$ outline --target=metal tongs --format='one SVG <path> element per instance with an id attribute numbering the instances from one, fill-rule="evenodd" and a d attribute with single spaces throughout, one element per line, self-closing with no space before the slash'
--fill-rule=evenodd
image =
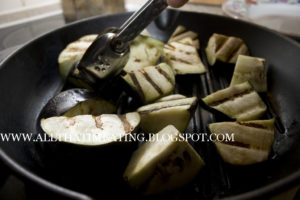
<path id="1" fill-rule="evenodd" d="M 111 28 L 106 30 L 100 34 L 87 50 L 80 61 L 77 66 L 80 72 L 81 78 L 90 83 L 94 84 L 98 83 L 102 83 L 108 79 L 117 75 L 121 72 L 128 60 L 129 54 L 129 48 L 130 44 L 136 36 L 140 34 L 153 20 L 157 18 L 160 13 L 168 6 L 167 0 L 149 0 L 137 11 L 118 29 Z"/>

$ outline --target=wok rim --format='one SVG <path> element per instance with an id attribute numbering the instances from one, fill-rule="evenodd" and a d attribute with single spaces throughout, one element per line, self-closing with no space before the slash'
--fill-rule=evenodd
<path id="1" fill-rule="evenodd" d="M 74 199 L 92 200 L 93 198 L 83 193 L 78 192 L 59 185 L 39 176 L 35 173 L 25 168 L 12 159 L 9 155 L 4 152 L 0 146 L 0 158 L 6 166 L 10 169 L 14 171 L 16 176 L 25 178 L 42 187 L 60 195 L 63 197 Z M 244 193 L 232 196 L 226 197 L 219 200 L 242 200 L 251 199 L 259 197 L 269 197 L 280 193 L 286 191 L 286 189 L 290 189 L 298 183 L 300 182 L 300 168 L 297 171 L 277 181 Z M 51 30 L 36 37 L 27 42 L 17 49 L 12 52 L 7 56 L 0 62 L 0 71 L 3 66 L 7 62 L 20 51 L 23 51 L 24 48 L 32 43 L 37 40 L 40 40 L 54 33 L 78 24 L 84 23 L 91 20 L 108 17 L 114 16 L 118 16 L 127 15 L 133 12 L 122 12 L 124 13 L 110 14 L 106 14 L 98 16 L 95 16 L 80 20 L 64 25 L 61 27 Z M 300 50 L 300 44 L 294 40 L 280 33 L 265 27 L 247 21 L 236 19 L 231 18 L 227 16 L 216 15 L 214 14 L 177 10 L 181 13 L 188 13 L 205 16 L 228 20 L 247 25 L 247 26 L 262 30 L 267 33 L 275 35 L 289 43 L 296 45 Z"/>

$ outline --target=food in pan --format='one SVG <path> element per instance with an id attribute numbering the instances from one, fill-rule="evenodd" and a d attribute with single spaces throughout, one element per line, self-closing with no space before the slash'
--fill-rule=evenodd
<path id="1" fill-rule="evenodd" d="M 142 102 L 147 103 L 151 102 L 161 97 L 165 96 L 169 94 L 174 90 L 175 84 L 175 77 L 173 72 L 169 65 L 165 63 L 160 64 L 155 66 L 149 66 L 142 69 L 135 70 L 128 73 L 123 77 L 124 79 L 138 95 L 142 101 Z"/>
<path id="2" fill-rule="evenodd" d="M 163 60 L 169 64 L 172 68 L 176 74 L 198 74 L 206 72 L 206 69 L 201 60 L 198 53 L 197 49 L 193 46 L 192 45 L 174 41 L 164 45 L 164 56 Z"/>
<path id="3" fill-rule="evenodd" d="M 179 42 L 185 44 L 191 45 L 198 49 L 200 48 L 200 44 L 199 42 L 198 35 L 197 33 L 186 29 L 186 27 L 179 25 L 175 30 L 170 37 L 168 41 L 168 43 L 175 42 Z"/>
<path id="4" fill-rule="evenodd" d="M 238 55 L 247 55 L 249 54 L 248 49 L 246 45 L 243 40 L 237 37 L 228 36 L 215 33 L 209 38 L 208 44 L 205 50 L 208 61 L 210 65 L 214 65 L 216 61 L 221 61 L 225 63 L 236 63 Z"/>
<path id="5" fill-rule="evenodd" d="M 236 63 L 232 79 L 230 84 L 231 86 L 242 83 L 246 81 L 250 81 L 249 82 L 257 92 L 266 92 L 267 90 L 267 78 L 265 66 L 265 59 L 260 58 L 241 55 L 239 55 Z"/>
<path id="6" fill-rule="evenodd" d="M 130 46 L 130 52 L 129 59 L 127 63 L 123 69 L 127 72 L 132 72 L 130 71 L 141 69 L 148 66 L 156 65 L 158 62 L 162 54 L 163 50 L 164 43 L 158 40 L 151 37 L 152 36 L 138 35 L 134 40 Z"/>
<path id="7" fill-rule="evenodd" d="M 269 154 L 271 149 L 274 138 L 274 119 L 267 120 L 258 120 L 239 122 L 225 122 L 213 123 L 209 125 L 210 132 L 216 134 L 234 133 L 234 141 L 228 142 L 221 142 L 216 140 L 214 143 L 220 155 L 225 162 L 235 165 L 246 165 L 253 164 L 267 160 Z"/>
<path id="8" fill-rule="evenodd" d="M 110 114 L 103 114 L 98 116 L 88 115 L 80 115 L 73 117 L 60 116 L 52 117 L 45 119 L 41 119 L 41 126 L 44 131 L 51 137 L 60 141 L 83 145 L 100 145 L 109 143 L 121 140 L 124 136 L 133 132 L 138 125 L 140 121 L 140 117 L 137 112 L 133 112 L 122 115 Z"/>
<path id="9" fill-rule="evenodd" d="M 137 111 L 141 117 L 141 122 L 140 126 L 141 130 L 147 133 L 155 133 L 163 128 L 168 125 L 173 125 L 181 132 L 185 131 L 194 112 L 197 104 L 197 97 L 192 97 L 188 98 L 184 96 L 178 95 L 172 95 L 162 98 L 157 102 L 140 107 Z"/>
<path id="10" fill-rule="evenodd" d="M 128 165 L 124 173 L 124 178 L 132 188 L 146 195 L 154 194 L 175 189 L 188 183 L 193 180 L 200 170 L 204 165 L 204 161 L 188 142 L 184 140 L 180 137 L 180 133 L 173 125 L 169 125 L 155 135 L 147 142 L 134 152 Z"/>
<path id="11" fill-rule="evenodd" d="M 70 109 L 66 112 L 65 111 L 64 116 L 69 117 L 73 117 L 79 115 L 85 115 L 89 114 L 95 116 L 103 114 L 108 114 L 115 113 L 116 111 L 116 106 L 109 102 L 102 99 L 88 99 L 88 100 L 78 103 L 78 104 Z"/>
<path id="12" fill-rule="evenodd" d="M 263 102 L 258 94 L 248 82 L 245 82 L 240 84 L 234 85 L 225 89 L 220 90 L 202 99 L 206 105 L 223 113 L 231 118 L 235 119 L 239 121 L 252 120 L 260 118 L 265 112 L 267 108 L 264 102 Z"/>

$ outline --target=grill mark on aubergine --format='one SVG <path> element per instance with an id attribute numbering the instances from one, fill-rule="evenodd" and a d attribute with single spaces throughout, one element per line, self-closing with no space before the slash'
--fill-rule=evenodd
<path id="1" fill-rule="evenodd" d="M 223 46 L 229 38 L 228 36 L 226 39 L 225 37 L 224 41 L 223 39 L 221 43 L 217 45 L 215 50 L 215 54 L 219 53 L 218 52 Z M 218 37 L 218 36 L 217 35 L 217 37 Z"/>
<path id="2" fill-rule="evenodd" d="M 176 47 L 170 44 L 166 44 L 165 47 L 167 49 L 171 50 L 175 50 L 176 48 Z"/>
<path id="3" fill-rule="evenodd" d="M 133 127 L 131 125 L 128 121 L 126 117 L 126 115 L 118 115 L 118 116 L 121 121 L 122 122 L 125 133 L 131 133 L 129 132 L 133 131 Z"/>
<path id="4" fill-rule="evenodd" d="M 129 75 L 131 79 L 136 87 L 137 92 L 142 99 L 143 100 L 145 100 L 145 96 L 139 83 L 137 79 L 135 74 L 133 73 L 135 72 L 130 72 Z"/>
<path id="5" fill-rule="evenodd" d="M 250 127 L 263 129 L 267 129 L 268 128 L 263 125 L 249 122 L 236 122 L 240 125 Z"/>
<path id="6" fill-rule="evenodd" d="M 101 118 L 101 114 L 100 116 L 96 116 L 96 117 L 93 116 L 95 121 L 96 127 L 102 130 L 103 130 L 103 123 Z"/>
<path id="7" fill-rule="evenodd" d="M 244 44 L 242 40 L 241 43 L 237 46 L 236 50 L 235 48 L 231 55 L 227 58 L 227 62 L 228 62 L 237 54 L 239 50 L 243 45 Z"/>
<path id="8" fill-rule="evenodd" d="M 207 105 L 212 107 L 214 106 L 217 106 L 224 103 L 228 101 L 232 101 L 237 98 L 249 94 L 255 90 L 252 89 L 248 89 L 250 90 L 247 90 L 241 93 L 233 95 L 233 96 L 219 100 L 220 101 L 216 101 L 208 104 Z"/>
<path id="9" fill-rule="evenodd" d="M 185 106 L 190 105 L 190 106 L 194 104 L 186 104 L 188 103 L 184 104 L 170 106 L 164 106 L 160 108 L 157 108 L 149 110 L 142 111 L 138 111 L 139 114 L 148 114 L 152 112 L 158 111 L 166 108 L 172 108 L 181 106 Z"/>
<path id="10" fill-rule="evenodd" d="M 172 57 L 169 59 L 177 62 L 185 63 L 186 64 L 193 65 L 193 63 L 189 62 L 188 61 L 177 58 Z"/>
<path id="11" fill-rule="evenodd" d="M 188 31 L 184 30 L 182 31 L 181 31 L 172 35 L 170 39 L 172 39 L 177 36 L 181 35 L 187 32 Z"/>
<path id="12" fill-rule="evenodd" d="M 143 71 L 142 73 L 145 78 L 153 87 L 161 96 L 163 93 L 163 92 L 159 86 L 154 82 L 148 74 L 147 72 Z"/>
<path id="13" fill-rule="evenodd" d="M 250 149 L 251 145 L 250 144 L 246 144 L 241 142 L 233 141 L 235 142 L 229 141 L 224 142 L 226 141 L 221 141 L 219 142 L 225 144 L 239 147 L 248 148 Z"/>
<path id="14" fill-rule="evenodd" d="M 167 82 L 170 82 L 173 86 L 173 82 L 171 78 L 168 73 L 163 70 L 160 66 L 155 66 L 155 69 L 169 81 Z"/>

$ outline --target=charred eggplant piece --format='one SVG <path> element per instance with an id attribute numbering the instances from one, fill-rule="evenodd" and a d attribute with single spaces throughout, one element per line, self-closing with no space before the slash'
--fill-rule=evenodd
<path id="1" fill-rule="evenodd" d="M 164 61 L 168 63 L 172 68 L 175 72 L 177 74 L 198 74 L 205 73 L 206 71 L 205 67 L 202 62 L 200 58 L 196 48 L 193 46 L 185 44 L 178 42 L 170 42 L 164 46 Z"/>
<path id="2" fill-rule="evenodd" d="M 258 163 L 267 160 L 269 154 L 271 149 L 274 138 L 274 119 L 268 120 L 259 120 L 240 122 L 223 122 L 210 124 L 209 126 L 211 133 L 219 134 L 234 133 L 234 141 L 229 141 L 225 142 L 215 141 L 215 145 L 220 155 L 223 159 L 226 162 L 233 165 L 248 165 Z"/>
<path id="3" fill-rule="evenodd" d="M 189 183 L 198 173 L 204 165 L 204 161 L 188 142 L 184 140 L 180 137 L 180 133 L 174 126 L 170 125 L 163 129 L 140 147 L 139 149 L 134 152 L 128 165 L 124 173 L 124 178 L 132 188 L 145 195 L 155 194 L 175 189 Z"/>
<path id="4" fill-rule="evenodd" d="M 127 63 L 123 69 L 127 72 L 132 72 L 130 71 L 141 69 L 148 66 L 156 65 L 163 52 L 163 49 L 164 43 L 160 41 L 149 36 L 142 35 L 138 35 L 134 40 L 130 46 L 130 52 L 129 59 Z"/>
<path id="5" fill-rule="evenodd" d="M 266 106 L 257 93 L 248 82 L 243 83 L 235 85 L 225 89 L 221 90 L 209 95 L 201 100 L 208 106 L 221 112 L 233 119 L 240 121 L 252 120 L 260 118 L 265 112 L 267 108 Z"/>
<path id="6" fill-rule="evenodd" d="M 201 48 L 200 47 L 200 44 L 198 39 L 198 35 L 197 33 L 186 29 L 186 27 L 179 25 L 175 30 L 171 36 L 168 41 L 168 43 L 175 42 L 173 41 L 193 46 L 197 49 Z"/>
<path id="7" fill-rule="evenodd" d="M 181 99 L 185 99 L 186 97 L 186 96 L 179 94 L 172 94 L 174 95 L 169 95 L 161 98 L 156 101 L 157 102 L 163 102 L 168 101 Z"/>
<path id="8" fill-rule="evenodd" d="M 237 37 L 228 36 L 214 33 L 210 38 L 208 42 L 207 48 L 205 49 L 207 58 L 210 65 L 214 65 L 216 61 L 221 61 L 227 63 L 236 63 L 239 54 L 240 55 L 249 55 L 248 48 L 246 45 L 243 40 Z"/>
<path id="9" fill-rule="evenodd" d="M 197 104 L 197 98 L 195 97 L 187 98 L 183 96 L 178 97 L 177 94 L 175 100 L 173 95 L 171 95 L 162 99 L 155 103 L 140 107 L 137 111 L 141 117 L 141 128 L 144 132 L 149 133 L 155 133 L 163 128 L 168 125 L 173 125 L 181 132 L 185 131 L 194 112 Z"/>
<path id="10" fill-rule="evenodd" d="M 242 83 L 246 81 L 249 81 L 250 83 L 257 92 L 266 92 L 267 90 L 267 78 L 265 66 L 265 59 L 247 56 L 241 55 L 239 55 L 239 56 L 236 63 L 233 75 L 231 82 L 231 86 Z"/>
<path id="11" fill-rule="evenodd" d="M 134 112 L 135 113 L 128 113 L 124 115 L 108 114 L 103 114 L 98 116 L 86 115 L 81 115 L 73 117 L 60 116 L 58 117 L 52 117 L 45 119 L 41 119 L 41 126 L 44 131 L 52 138 L 58 139 L 60 141 L 76 144 L 85 145 L 92 145 L 90 146 L 107 144 L 112 142 L 119 141 L 125 136 L 135 130 L 138 125 L 140 121 L 140 117 L 138 113 Z"/>
<path id="12" fill-rule="evenodd" d="M 58 61 L 60 74 L 64 80 L 68 77 L 70 73 L 73 68 L 74 64 L 80 60 L 87 49 L 92 43 L 96 38 L 99 35 L 95 34 L 90 34 L 92 35 L 86 35 L 71 43 L 61 52 L 58 58 Z M 70 76 L 68 79 L 71 83 L 77 86 L 86 88 L 91 89 L 89 85 L 86 84 L 86 83 L 79 79 L 74 78 L 74 77 Z M 74 69 L 73 75 L 76 77 L 79 73 L 78 69 Z"/>
<path id="13" fill-rule="evenodd" d="M 153 101 L 159 98 L 169 94 L 174 90 L 175 84 L 175 77 L 173 71 L 166 63 L 162 63 L 156 66 L 150 66 L 139 70 L 135 70 L 126 74 L 123 78 L 139 96 L 143 103 L 148 103 Z"/>

